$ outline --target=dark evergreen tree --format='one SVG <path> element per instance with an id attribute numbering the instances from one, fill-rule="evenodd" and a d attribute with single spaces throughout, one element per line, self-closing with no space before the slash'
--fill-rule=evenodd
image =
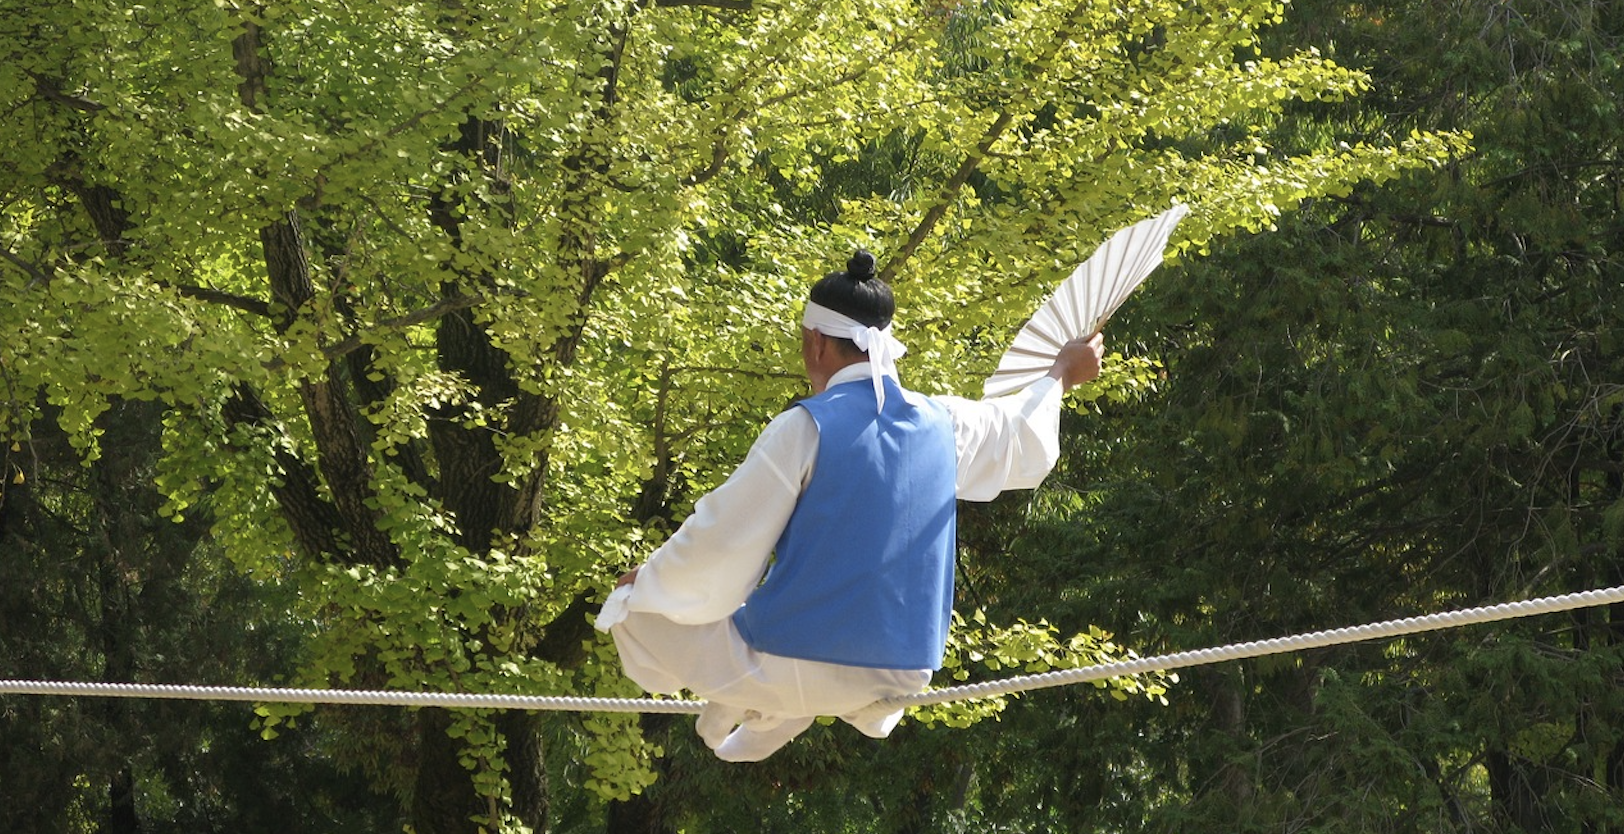
<path id="1" fill-rule="evenodd" d="M 274 684 L 298 650 L 299 631 L 285 616 L 291 590 L 241 575 L 214 553 L 199 519 L 174 523 L 160 516 L 153 468 L 160 451 L 160 411 L 150 403 L 124 401 L 101 417 L 101 454 L 84 464 L 63 434 L 42 423 L 30 444 L 7 455 L 10 472 L 0 508 L 0 672 L 5 679 L 261 685 Z M 144 832 L 384 830 L 396 827 L 393 799 L 372 795 L 359 775 L 340 766 L 331 730 L 319 719 L 271 744 L 259 739 L 248 704 L 13 696 L 0 698 L 0 829 L 16 832 Z"/>

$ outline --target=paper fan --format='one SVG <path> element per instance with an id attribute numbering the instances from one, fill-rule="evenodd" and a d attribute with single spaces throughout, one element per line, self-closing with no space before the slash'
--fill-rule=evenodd
<path id="1" fill-rule="evenodd" d="M 1058 288 L 1023 327 L 1001 359 L 997 370 L 984 382 L 984 395 L 990 397 L 1015 392 L 1046 376 L 1061 347 L 1072 339 L 1090 336 L 1099 331 L 1121 304 L 1163 260 L 1163 254 L 1174 226 L 1189 212 L 1181 203 L 1156 216 L 1119 230 L 1078 267 Z"/>

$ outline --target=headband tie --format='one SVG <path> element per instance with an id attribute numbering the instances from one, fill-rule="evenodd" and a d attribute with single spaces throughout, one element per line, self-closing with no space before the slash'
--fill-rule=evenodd
<path id="1" fill-rule="evenodd" d="M 892 335 L 889 323 L 884 329 L 862 324 L 849 317 L 814 302 L 808 301 L 803 312 L 802 327 L 833 337 L 850 339 L 859 349 L 868 353 L 871 378 L 877 401 L 877 410 L 884 405 L 885 395 L 882 377 L 886 375 L 897 376 L 895 360 L 906 353 L 906 347 Z"/>

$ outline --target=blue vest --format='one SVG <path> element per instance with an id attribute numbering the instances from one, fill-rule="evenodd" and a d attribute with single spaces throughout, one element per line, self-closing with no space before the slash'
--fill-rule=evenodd
<path id="1" fill-rule="evenodd" d="M 757 650 L 781 656 L 855 666 L 890 669 L 937 669 L 941 666 L 953 599 L 956 504 L 956 452 L 952 419 L 942 405 L 901 387 L 887 376 L 884 410 L 877 415 L 871 379 L 842 383 L 800 403 L 818 424 L 819 443 L 814 473 L 778 541 L 772 570 L 732 618 L 744 641 Z"/>

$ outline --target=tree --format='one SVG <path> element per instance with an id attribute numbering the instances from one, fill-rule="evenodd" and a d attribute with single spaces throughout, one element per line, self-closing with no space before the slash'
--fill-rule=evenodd
<path id="1" fill-rule="evenodd" d="M 231 565 L 298 584 L 298 616 L 312 625 L 296 683 L 483 691 L 625 691 L 585 619 L 612 574 L 633 562 L 740 453 L 759 421 L 797 389 L 784 325 L 805 281 L 856 243 L 883 252 L 883 274 L 897 282 L 923 388 L 946 391 L 993 362 L 1000 341 L 1059 273 L 1113 227 L 1181 198 L 1197 208 L 1181 233 L 1191 253 L 1229 230 L 1258 228 L 1298 201 L 1441 160 L 1461 143 L 1433 133 L 1340 148 L 1328 141 L 1258 167 L 1250 125 L 1297 101 L 1332 101 L 1365 89 L 1367 80 L 1308 51 L 1268 59 L 1257 52 L 1259 27 L 1280 17 L 1277 3 L 774 4 L 712 0 L 356 6 L 326 2 L 224 4 L 166 1 L 113 13 L 79 4 L 8 4 L 0 24 L 7 161 L 3 192 L 4 365 L 7 437 L 27 445 L 41 392 L 85 460 L 99 457 L 100 417 L 118 401 L 154 402 L 163 413 L 162 514 L 178 521 L 203 512 Z M 420 710 L 403 751 L 415 770 L 394 780 L 420 833 L 546 824 L 538 718 Z M 625 798 L 648 782 L 651 745 L 617 719 L 592 720 L 599 790 Z M 296 715 L 267 705 L 262 727 L 270 736 Z M 380 732 L 367 744 L 398 745 L 398 733 Z M 883 163 L 892 177 L 860 180 Z"/>
<path id="2" fill-rule="evenodd" d="M 207 557 L 206 525 L 197 520 L 171 525 L 156 516 L 164 499 L 153 483 L 153 465 L 160 456 L 161 410 L 156 402 L 114 401 L 98 421 L 101 457 L 85 466 L 49 417 L 36 424 L 28 447 L 8 456 L 9 479 L 0 508 L 0 621 L 0 674 L 12 679 L 118 681 L 153 679 L 236 685 L 272 682 L 294 663 L 301 625 L 287 618 L 288 589 L 226 569 L 217 557 Z M 297 734 L 295 744 L 267 747 L 250 728 L 251 713 L 239 704 L 8 697 L 0 707 L 0 812 L 8 831 L 60 832 L 362 827 L 388 825 L 396 816 L 392 799 L 368 794 L 366 780 L 337 766 L 332 727 L 318 724 Z"/>
<path id="3" fill-rule="evenodd" d="M 1369 67 L 1377 91 L 1360 101 L 1293 107 L 1265 135 L 1262 158 L 1358 131 L 1471 130 L 1476 151 L 1428 176 L 1312 201 L 1269 234 L 1215 245 L 1213 256 L 1158 279 L 1113 328 L 1165 364 L 1168 376 L 1148 408 L 1104 410 L 1101 422 L 1080 426 L 1068 465 L 1087 499 L 1061 505 L 1028 538 L 1033 551 L 999 586 L 1048 588 L 1017 603 L 1063 624 L 1102 622 L 1141 650 L 1190 648 L 1618 583 L 1619 442 L 1618 265 L 1618 11 L 1595 3 L 1503 4 L 1492 8 L 1397 2 L 1300 4 L 1272 50 L 1310 38 L 1341 64 Z M 1101 804 L 1114 825 L 1161 830 L 1608 831 L 1619 825 L 1617 607 L 1503 626 L 1205 669 L 1143 725 L 1082 724 L 1059 745 L 1122 750 L 1140 731 L 1160 744 L 1140 747 L 1103 794 L 1139 791 L 1147 779 L 1168 793 L 1145 806 Z M 1060 590 L 1044 566 L 1059 560 L 1075 565 L 1075 581 Z"/>

